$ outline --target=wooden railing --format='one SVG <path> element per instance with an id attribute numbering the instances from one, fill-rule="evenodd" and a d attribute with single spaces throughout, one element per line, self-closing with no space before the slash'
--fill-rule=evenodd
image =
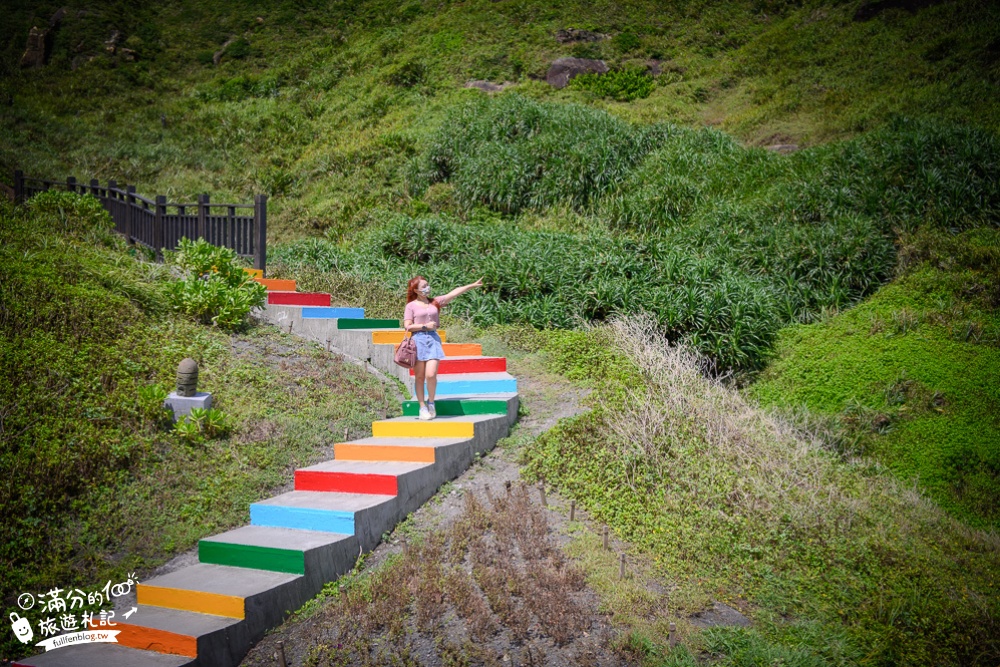
<path id="1" fill-rule="evenodd" d="M 174 250 L 182 237 L 193 239 L 201 238 L 213 244 L 233 249 L 238 255 L 252 260 L 254 268 L 266 270 L 266 195 L 255 195 L 253 204 L 212 204 L 208 195 L 200 195 L 196 203 L 180 203 L 168 202 L 165 196 L 159 195 L 152 200 L 136 194 L 134 186 L 120 186 L 112 179 L 104 187 L 95 179 L 85 186 L 70 176 L 65 182 L 25 177 L 19 169 L 14 176 L 14 199 L 19 202 L 46 190 L 57 188 L 83 194 L 89 194 L 99 199 L 114 221 L 115 229 L 130 241 L 152 249 L 160 257 L 162 249 Z"/>

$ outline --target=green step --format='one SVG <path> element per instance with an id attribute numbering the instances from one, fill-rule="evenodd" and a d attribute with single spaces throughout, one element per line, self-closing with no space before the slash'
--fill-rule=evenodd
<path id="1" fill-rule="evenodd" d="M 506 414 L 508 406 L 507 401 L 495 400 L 439 400 L 435 401 L 436 415 L 445 416 L 460 416 L 494 414 Z M 419 416 L 419 403 L 414 400 L 403 401 L 403 416 Z"/>
<path id="2" fill-rule="evenodd" d="M 338 329 L 396 329 L 400 328 L 400 321 L 387 319 L 340 318 L 336 320 Z"/>
<path id="3" fill-rule="evenodd" d="M 296 574 L 305 574 L 305 562 L 304 553 L 299 550 L 291 550 L 268 547 L 201 540 L 198 547 L 199 562 Z"/>

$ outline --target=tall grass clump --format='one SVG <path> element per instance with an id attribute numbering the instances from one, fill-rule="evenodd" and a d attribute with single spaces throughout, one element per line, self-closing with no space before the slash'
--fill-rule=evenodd
<path id="1" fill-rule="evenodd" d="M 822 653 L 831 647 L 823 637 L 848 642 L 845 651 L 873 665 L 988 665 L 1000 659 L 996 570 L 1000 567 L 997 535 L 967 528 L 913 490 L 866 461 L 845 459 L 831 449 L 827 432 L 816 425 L 783 419 L 746 401 L 737 390 L 704 376 L 692 349 L 667 344 L 653 317 L 620 318 L 589 334 L 593 345 L 609 345 L 616 355 L 616 363 L 602 368 L 595 411 L 560 423 L 523 452 L 527 474 L 558 486 L 625 538 L 645 549 L 679 587 L 670 596 L 681 616 L 701 609 L 712 599 L 743 599 L 757 629 L 774 642 L 797 641 L 790 630 L 808 622 L 818 626 L 810 644 Z M 577 346 L 578 363 L 588 368 L 586 346 Z"/>
<path id="2" fill-rule="evenodd" d="M 409 167 L 410 190 L 419 195 L 431 184 L 448 181 L 454 184 L 458 200 L 466 207 L 484 206 L 504 213 L 515 214 L 527 208 L 542 208 L 561 203 L 581 207 L 615 188 L 632 168 L 659 140 L 666 128 L 642 129 L 605 113 L 574 104 L 545 104 L 511 93 L 494 99 L 479 99 L 454 107 L 437 132 L 431 136 L 425 149 Z"/>

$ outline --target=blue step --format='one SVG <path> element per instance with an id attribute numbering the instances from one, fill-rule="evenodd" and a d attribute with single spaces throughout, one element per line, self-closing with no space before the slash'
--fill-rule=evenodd
<path id="1" fill-rule="evenodd" d="M 346 534 L 351 535 L 355 534 L 355 521 L 358 514 L 370 511 L 395 498 L 387 495 L 305 491 L 293 491 L 250 505 L 250 515 L 251 525 Z"/>
<path id="2" fill-rule="evenodd" d="M 302 315 L 303 319 L 360 319 L 364 318 L 364 309 L 353 307 L 333 307 L 311 306 L 302 308 Z"/>
<path id="3" fill-rule="evenodd" d="M 453 396 L 513 393 L 517 393 L 517 383 L 515 378 L 506 372 L 493 372 L 489 373 L 443 374 L 437 375 L 437 383 L 436 396 Z"/>

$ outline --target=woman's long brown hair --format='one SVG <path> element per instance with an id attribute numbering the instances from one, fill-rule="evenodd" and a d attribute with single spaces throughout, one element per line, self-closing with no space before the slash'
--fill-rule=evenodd
<path id="1" fill-rule="evenodd" d="M 413 301 L 418 299 L 418 286 L 421 280 L 427 280 L 422 276 L 417 275 L 408 282 L 407 290 L 406 303 Z M 430 303 L 440 310 L 441 306 L 435 297 Z"/>

